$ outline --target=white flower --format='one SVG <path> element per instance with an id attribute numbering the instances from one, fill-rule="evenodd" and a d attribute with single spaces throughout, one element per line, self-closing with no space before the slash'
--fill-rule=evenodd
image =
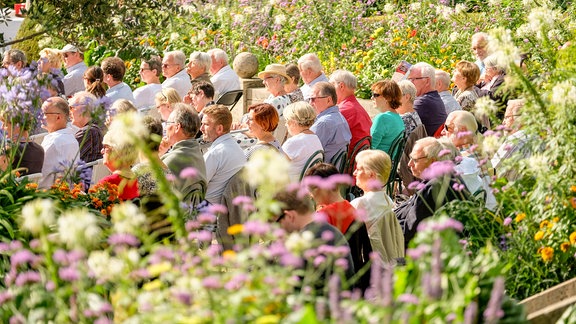
<path id="1" fill-rule="evenodd" d="M 553 87 L 552 92 L 552 96 L 551 100 L 554 104 L 561 105 L 571 105 L 576 103 L 576 88 L 572 82 L 568 81 L 564 81 L 557 84 Z"/>
<path id="2" fill-rule="evenodd" d="M 455 6 L 455 13 L 458 14 L 466 11 L 467 9 L 466 5 L 461 3 Z"/>
<path id="3" fill-rule="evenodd" d="M 518 48 L 514 44 L 511 34 L 511 30 L 500 27 L 500 28 L 493 29 L 489 32 L 490 36 L 489 38 L 488 45 L 489 50 L 497 56 L 498 65 L 505 66 L 510 66 L 511 64 L 515 64 L 515 62 L 519 57 L 519 52 Z"/>
<path id="4" fill-rule="evenodd" d="M 286 21 L 287 19 L 285 15 L 281 14 L 280 14 L 275 17 L 275 24 L 278 25 L 283 25 Z"/>
<path id="5" fill-rule="evenodd" d="M 22 228 L 27 229 L 31 234 L 36 234 L 40 233 L 42 229 L 50 226 L 56 223 L 55 212 L 54 205 L 52 201 L 48 199 L 37 199 L 33 201 L 28 203 L 23 207 L 22 212 L 22 220 L 23 218 Z"/>
<path id="6" fill-rule="evenodd" d="M 222 7 L 218 7 L 217 11 L 217 15 L 220 17 L 223 17 L 227 15 L 228 13 L 228 8 L 224 6 L 220 6 Z"/>
<path id="7" fill-rule="evenodd" d="M 477 119 L 482 121 L 483 117 L 495 115 L 499 108 L 494 101 L 489 98 L 489 96 L 483 96 L 485 97 L 481 97 L 476 101 L 474 109 L 474 114 L 477 118 Z"/>
<path id="8" fill-rule="evenodd" d="M 285 243 L 286 248 L 291 252 L 299 256 L 302 252 L 311 247 L 314 236 L 310 231 L 306 231 L 302 233 L 296 232 L 291 233 L 286 240 Z"/>
<path id="9" fill-rule="evenodd" d="M 143 118 L 140 114 L 133 112 L 127 112 L 115 116 L 109 128 L 108 133 L 113 142 L 113 144 L 119 146 L 132 145 L 137 141 L 148 136 L 148 130 L 143 122 Z"/>
<path id="10" fill-rule="evenodd" d="M 422 6 L 421 2 L 413 2 L 415 3 L 411 3 L 409 7 L 411 11 L 419 11 L 421 8 L 421 4 Z"/>
<path id="11" fill-rule="evenodd" d="M 98 224 L 97 217 L 85 209 L 75 209 L 77 210 L 67 211 L 61 215 L 58 220 L 58 229 L 60 240 L 68 246 L 73 248 L 84 249 L 91 246 L 100 240 L 101 229 Z"/>
<path id="12" fill-rule="evenodd" d="M 263 186 L 270 187 L 271 190 L 280 190 L 291 181 L 289 180 L 288 171 L 290 166 L 289 161 L 276 151 L 271 149 L 262 149 L 255 152 L 245 166 L 245 173 L 247 175 L 247 181 L 254 186 Z"/>
<path id="13" fill-rule="evenodd" d="M 497 136 L 494 135 L 490 136 L 485 136 L 482 142 L 482 148 L 483 152 L 491 156 L 498 150 L 501 144 L 501 139 Z"/>
<path id="14" fill-rule="evenodd" d="M 241 14 L 236 14 L 233 16 L 234 22 L 234 23 L 239 24 L 243 23 L 244 21 L 244 16 Z"/>
<path id="15" fill-rule="evenodd" d="M 383 9 L 384 12 L 387 13 L 393 13 L 396 9 L 395 5 L 391 3 L 386 3 Z"/>
<path id="16" fill-rule="evenodd" d="M 179 39 L 180 37 L 179 33 L 173 32 L 170 35 L 170 41 L 175 41 Z"/>
<path id="17" fill-rule="evenodd" d="M 450 34 L 449 39 L 451 43 L 456 42 L 460 36 L 460 35 L 461 34 L 456 31 L 455 31 Z"/>
<path id="18" fill-rule="evenodd" d="M 93 251 L 90 255 L 87 262 L 89 268 L 96 278 L 103 280 L 110 280 L 121 277 L 125 268 L 125 263 L 121 260 L 117 258 L 111 256 L 105 251 Z"/>
<path id="19" fill-rule="evenodd" d="M 246 8 L 245 7 L 243 11 L 247 16 L 251 16 L 255 14 L 256 14 L 256 9 L 253 7 L 247 7 Z"/>
<path id="20" fill-rule="evenodd" d="M 500 6 L 501 4 L 501 0 L 489 0 L 488 2 L 490 6 Z"/>
<path id="21" fill-rule="evenodd" d="M 547 158 L 542 154 L 533 154 L 528 160 L 528 165 L 531 167 L 526 171 L 533 173 L 531 174 L 536 175 L 540 176 L 545 173 L 549 172 L 550 168 Z"/>
<path id="22" fill-rule="evenodd" d="M 136 234 L 143 229 L 142 228 L 146 221 L 146 216 L 140 212 L 139 208 L 133 204 L 129 202 L 125 202 L 114 206 L 111 212 L 111 218 L 113 225 L 114 231 L 117 233 L 121 233 Z"/>

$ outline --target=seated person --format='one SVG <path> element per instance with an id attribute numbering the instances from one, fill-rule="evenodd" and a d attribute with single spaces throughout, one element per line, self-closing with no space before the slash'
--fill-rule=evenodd
<path id="1" fill-rule="evenodd" d="M 280 227 L 289 233 L 296 232 L 311 232 L 315 240 L 315 246 L 325 245 L 334 246 L 344 246 L 350 249 L 346 239 L 338 229 L 328 223 L 315 221 L 312 207 L 310 201 L 305 198 L 300 198 L 296 192 L 281 192 L 275 195 L 274 199 L 282 205 L 280 214 L 275 218 L 275 222 L 279 223 Z M 327 260 L 315 268 L 322 272 L 318 275 L 316 271 L 310 275 L 315 277 L 313 287 L 317 290 L 310 293 L 322 294 L 328 280 L 336 269 L 334 262 L 334 258 L 327 258 Z M 350 252 L 343 257 L 347 260 L 347 266 L 345 270 L 345 275 L 347 279 L 351 279 L 355 272 L 354 265 Z M 305 260 L 310 263 L 313 260 Z"/>
<path id="2" fill-rule="evenodd" d="M 370 132 L 372 137 L 371 148 L 381 150 L 393 156 L 395 155 L 390 151 L 391 146 L 394 141 L 399 135 L 404 133 L 405 128 L 403 120 L 396 110 L 401 105 L 402 93 L 400 87 L 392 80 L 381 80 L 372 85 L 371 89 L 373 94 L 372 99 L 375 106 L 381 113 L 375 116 Z"/>
<path id="3" fill-rule="evenodd" d="M 44 151 L 42 146 L 29 139 L 29 130 L 25 129 L 28 127 L 21 127 L 17 124 L 12 124 L 11 121 L 4 117 L 1 117 L 0 120 L 8 143 L 7 147 L 0 147 L 3 153 L 0 157 L 3 157 L 5 165 L 0 170 L 6 170 L 10 164 L 12 170 L 18 170 L 20 176 L 37 173 L 41 172 L 44 159 Z"/>
<path id="4" fill-rule="evenodd" d="M 273 132 L 277 128 L 279 119 L 278 111 L 271 105 L 266 103 L 252 105 L 248 109 L 248 135 L 254 137 L 258 140 L 254 145 L 247 148 L 245 150 L 246 159 L 249 160 L 256 151 L 263 149 L 275 149 L 283 154 L 280 142 L 275 138 Z"/>
<path id="5" fill-rule="evenodd" d="M 365 222 L 372 247 L 372 250 L 378 252 L 381 260 L 385 263 L 389 263 L 394 264 L 398 261 L 403 264 L 404 252 L 404 236 L 400 225 L 394 214 L 393 209 L 394 203 L 385 191 L 384 186 L 388 179 L 390 174 L 392 163 L 390 157 L 384 152 L 380 150 L 366 150 L 359 153 L 356 157 L 356 168 L 354 172 L 354 176 L 356 180 L 356 185 L 363 190 L 364 195 L 351 201 L 351 205 L 359 211 L 365 211 Z"/>
<path id="6" fill-rule="evenodd" d="M 439 166 L 434 162 L 440 161 L 440 154 L 443 150 L 443 147 L 438 140 L 432 137 L 427 137 L 416 141 L 410 156 L 410 161 L 408 165 L 415 177 L 422 180 L 421 187 L 415 194 L 395 208 L 394 212 L 403 230 L 405 246 L 406 248 L 416 234 L 418 225 L 422 220 L 434 215 L 434 212 L 448 202 L 456 199 L 463 200 L 467 199 L 468 193 L 464 191 L 457 192 L 452 189 L 454 184 L 461 184 L 461 180 L 457 178 L 453 170 L 438 177 L 434 177 L 433 168 Z M 443 185 L 444 177 L 449 177 L 449 186 Z M 445 154 L 443 159 L 453 158 Z"/>
<path id="7" fill-rule="evenodd" d="M 316 201 L 317 212 L 325 215 L 329 224 L 335 227 L 347 238 L 351 251 L 351 255 L 356 271 L 369 267 L 372 248 L 365 224 L 356 219 L 356 210 L 350 203 L 341 196 L 338 184 L 331 189 L 310 185 L 309 190 L 312 197 Z M 310 168 L 306 173 L 306 177 L 318 177 L 327 182 L 331 176 L 338 175 L 338 171 L 335 166 L 327 163 L 318 163 Z M 366 272 L 360 279 L 356 286 L 365 291 L 369 286 L 370 279 L 369 272 Z"/>
<path id="8" fill-rule="evenodd" d="M 69 100 L 71 115 L 71 120 L 72 124 L 77 130 L 75 136 L 80 148 L 80 159 L 85 162 L 91 162 L 102 158 L 101 149 L 102 151 L 102 145 L 103 133 L 97 123 L 92 120 L 99 104 L 97 98 L 89 92 L 82 91 L 74 94 L 74 96 Z"/>
<path id="9" fill-rule="evenodd" d="M 120 132 L 120 127 L 115 127 L 114 123 L 120 122 L 116 120 L 112 122 L 111 128 L 106 134 L 103 139 L 103 147 L 102 152 L 104 165 L 113 173 L 101 179 L 98 183 L 109 183 L 117 185 L 120 200 L 131 200 L 139 197 L 138 183 L 136 175 L 131 169 L 131 165 L 136 161 L 137 155 L 137 151 L 134 145 L 125 143 L 125 141 L 119 139 L 126 135 Z"/>
<path id="10" fill-rule="evenodd" d="M 291 137 L 287 139 L 282 148 L 290 161 L 289 177 L 292 182 L 296 182 L 300 180 L 302 172 L 311 156 L 316 152 L 323 149 L 322 145 L 319 139 L 310 129 L 316 117 L 315 109 L 304 101 L 300 101 L 287 106 L 284 111 L 284 117 L 286 121 L 287 129 Z"/>
<path id="11" fill-rule="evenodd" d="M 207 106 L 215 104 L 214 99 L 214 93 L 215 91 L 213 85 L 208 81 L 199 81 L 193 83 L 191 88 L 187 95 L 183 97 L 183 102 L 189 104 L 193 106 L 197 113 L 201 114 L 202 110 Z"/>
<path id="12" fill-rule="evenodd" d="M 142 81 L 146 83 L 146 85 L 135 89 L 133 93 L 134 97 L 134 104 L 139 111 L 146 112 L 155 107 L 155 94 L 162 90 L 162 86 L 160 82 L 160 76 L 162 72 L 162 60 L 157 56 L 151 56 L 150 58 L 141 60 L 139 75 Z"/>

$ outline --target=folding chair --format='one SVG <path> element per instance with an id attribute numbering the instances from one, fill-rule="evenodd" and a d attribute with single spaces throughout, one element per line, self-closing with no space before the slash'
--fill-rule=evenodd
<path id="1" fill-rule="evenodd" d="M 322 150 L 318 150 L 312 154 L 309 158 L 305 164 L 300 176 L 300 180 L 302 180 L 303 179 L 305 175 L 307 170 L 314 165 L 318 163 L 322 163 L 324 159 L 324 151 Z"/>
<path id="2" fill-rule="evenodd" d="M 348 159 L 348 149 L 346 146 L 346 148 L 340 151 L 335 155 L 331 159 L 330 163 L 336 167 L 339 173 L 343 174 L 346 170 L 346 169 L 348 162 L 347 157 Z"/>
<path id="3" fill-rule="evenodd" d="M 216 104 L 220 104 L 228 106 L 230 106 L 230 111 L 232 110 L 242 96 L 243 94 L 243 90 L 232 90 L 234 91 L 229 91 L 219 96 L 219 97 L 216 102 Z"/>
<path id="4" fill-rule="evenodd" d="M 391 145 L 388 153 L 392 161 L 392 166 L 389 178 L 386 184 L 387 193 L 392 199 L 394 196 L 395 184 L 396 182 L 401 183 L 401 180 L 397 179 L 397 171 L 400 160 L 402 156 L 406 140 L 405 132 L 403 130 L 394 140 Z"/>

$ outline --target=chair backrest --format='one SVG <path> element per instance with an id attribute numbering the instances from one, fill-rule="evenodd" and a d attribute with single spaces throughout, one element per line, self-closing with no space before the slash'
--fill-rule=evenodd
<path id="1" fill-rule="evenodd" d="M 347 157 L 348 159 L 348 149 L 346 146 L 346 148 L 340 151 L 333 156 L 330 162 L 332 164 L 336 167 L 339 173 L 343 174 L 346 170 L 346 169 L 348 162 Z"/>
<path id="2" fill-rule="evenodd" d="M 406 141 L 405 131 L 403 131 L 395 138 L 390 147 L 389 154 L 392 161 L 392 166 L 389 178 L 386 185 L 387 192 L 390 197 L 393 197 L 394 189 L 394 184 L 396 179 L 398 166 L 403 153 L 404 148 Z"/>
<path id="3" fill-rule="evenodd" d="M 371 147 L 371 136 L 367 136 L 360 139 L 349 152 L 349 156 L 345 174 L 346 173 L 352 176 L 353 172 L 354 172 L 356 163 L 355 159 L 358 153 L 364 150 L 370 149 Z"/>
<path id="4" fill-rule="evenodd" d="M 87 164 L 87 166 L 92 166 L 92 174 L 91 185 L 93 185 L 97 183 L 103 178 L 111 174 L 110 170 L 103 164 L 103 159 L 99 159 L 99 160 L 94 161 Z"/>
<path id="5" fill-rule="evenodd" d="M 280 116 L 278 124 L 276 129 L 273 134 L 275 138 L 279 141 L 281 146 L 284 143 L 288 136 L 288 131 L 286 125 L 285 120 L 283 116 Z"/>
<path id="6" fill-rule="evenodd" d="M 426 129 L 424 124 L 420 124 L 408 135 L 401 159 L 399 164 L 398 171 L 397 171 L 402 183 L 403 183 L 405 193 L 412 194 L 416 191 L 408 188 L 408 185 L 416 180 L 411 171 L 408 165 L 410 158 L 410 154 L 416 141 L 422 138 L 427 137 Z"/>
<path id="7" fill-rule="evenodd" d="M 322 163 L 324 160 L 324 151 L 322 150 L 317 150 L 312 154 L 306 162 L 300 176 L 300 180 L 302 180 L 303 179 L 306 172 L 309 168 L 318 163 Z"/>
<path id="8" fill-rule="evenodd" d="M 48 133 L 46 132 L 44 133 L 43 133 L 32 135 L 30 137 L 31 140 L 40 145 L 41 145 L 44 138 Z"/>
<path id="9" fill-rule="evenodd" d="M 222 104 L 228 106 L 230 106 L 230 110 L 232 110 L 243 94 L 243 90 L 232 90 L 234 91 L 229 91 L 220 95 L 216 102 L 216 104 Z"/>

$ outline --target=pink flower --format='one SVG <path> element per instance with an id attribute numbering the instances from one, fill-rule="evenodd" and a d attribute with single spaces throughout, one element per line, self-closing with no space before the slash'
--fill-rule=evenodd
<path id="1" fill-rule="evenodd" d="M 414 304 L 414 305 L 418 304 L 419 300 L 418 297 L 412 294 L 403 294 L 398 297 L 398 302 L 405 303 Z"/>
<path id="2" fill-rule="evenodd" d="M 215 276 L 210 276 L 205 278 L 204 278 L 202 282 L 203 287 L 209 289 L 213 289 L 220 288 L 221 284 L 219 280 L 219 277 Z"/>
<path id="3" fill-rule="evenodd" d="M 34 283 L 39 282 L 41 281 L 41 277 L 39 272 L 32 271 L 29 271 L 19 274 L 15 281 L 16 286 L 22 286 L 29 283 Z"/>
<path id="4" fill-rule="evenodd" d="M 442 177 L 446 175 L 450 175 L 454 173 L 454 162 L 450 161 L 435 161 L 427 168 L 422 172 L 422 178 L 426 180 L 430 180 Z"/>
<path id="5" fill-rule="evenodd" d="M 205 213 L 201 213 L 200 215 L 199 213 L 197 220 L 202 224 L 211 224 L 216 222 L 216 216 L 215 216 L 212 214 Z"/>
<path id="6" fill-rule="evenodd" d="M 505 219 L 503 223 L 504 226 L 509 226 L 512 222 L 512 218 L 508 217 L 506 218 Z"/>
<path id="7" fill-rule="evenodd" d="M 60 268 L 58 272 L 59 277 L 64 281 L 72 282 L 76 281 L 80 279 L 80 274 L 78 270 L 74 267 L 63 267 L 65 268 Z"/>
<path id="8" fill-rule="evenodd" d="M 253 199 L 250 197 L 241 195 L 236 197 L 232 200 L 232 204 L 235 205 L 247 204 L 251 204 L 253 203 Z"/>
<path id="9" fill-rule="evenodd" d="M 197 169 L 193 167 L 186 167 L 188 168 L 184 168 L 180 173 L 180 178 L 185 179 L 189 178 L 193 178 L 197 177 L 198 173 Z"/>

